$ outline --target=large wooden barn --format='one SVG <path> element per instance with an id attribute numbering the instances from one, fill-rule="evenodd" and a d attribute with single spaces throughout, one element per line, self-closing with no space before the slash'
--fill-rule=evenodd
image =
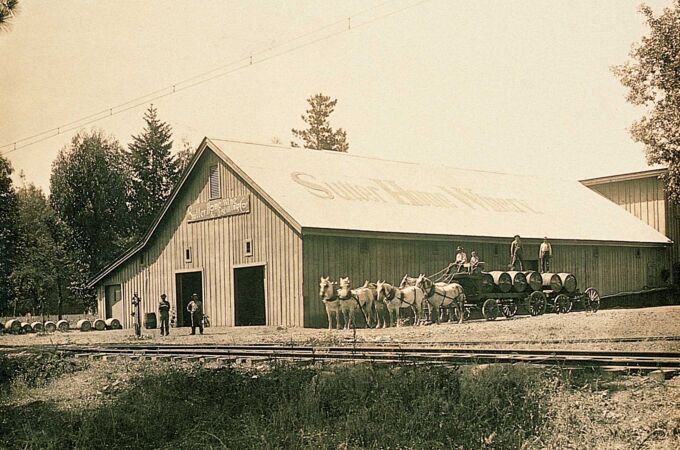
<path id="1" fill-rule="evenodd" d="M 454 259 L 456 245 L 477 251 L 488 269 L 506 269 L 509 262 L 509 245 L 513 235 L 522 235 L 527 268 L 538 269 L 538 245 L 545 235 L 553 242 L 553 268 L 575 273 L 581 287 L 596 286 L 603 295 L 663 285 L 663 271 L 669 269 L 669 239 L 578 182 L 450 168 L 439 165 L 391 161 L 339 153 L 204 139 L 180 182 L 149 231 L 139 243 L 90 282 L 97 292 L 100 316 L 119 318 L 126 327 L 132 324 L 130 299 L 137 292 L 142 299 L 142 312 L 155 312 L 160 294 L 166 293 L 177 313 L 178 325 L 189 325 L 184 309 L 193 292 L 203 298 L 205 311 L 214 326 L 269 325 L 326 327 L 326 317 L 318 293 L 320 276 L 350 276 L 354 284 L 381 278 L 397 283 L 405 273 L 434 273 Z"/>

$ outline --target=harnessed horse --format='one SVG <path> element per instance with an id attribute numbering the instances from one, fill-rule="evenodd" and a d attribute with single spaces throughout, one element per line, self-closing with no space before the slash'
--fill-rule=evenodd
<path id="1" fill-rule="evenodd" d="M 378 302 L 382 302 L 387 308 L 390 320 L 390 326 L 400 326 L 400 308 L 411 308 L 414 314 L 415 320 L 414 324 L 419 323 L 419 318 L 422 314 L 422 308 L 424 297 L 424 292 L 415 286 L 408 286 L 402 289 L 393 286 L 383 281 L 377 281 L 377 298 Z"/>
<path id="2" fill-rule="evenodd" d="M 459 323 L 462 323 L 464 314 L 465 296 L 464 291 L 461 285 L 457 283 L 443 284 L 445 283 L 434 283 L 428 278 L 421 276 L 416 285 L 422 289 L 428 302 L 432 308 L 432 317 L 436 317 L 436 324 L 440 323 L 439 311 L 441 307 L 452 307 L 458 309 Z M 449 315 L 449 320 L 451 323 L 451 315 Z"/>
<path id="3" fill-rule="evenodd" d="M 370 290 L 373 297 L 373 310 L 368 312 L 369 315 L 373 316 L 373 311 L 375 312 L 375 321 L 376 325 L 375 328 L 383 328 L 387 327 L 387 312 L 386 305 L 382 302 L 377 301 L 377 284 L 366 280 L 362 287 Z"/>
<path id="4" fill-rule="evenodd" d="M 366 313 L 366 311 L 372 311 L 373 307 L 373 294 L 369 288 L 365 287 L 360 287 L 355 289 L 351 289 L 351 282 L 349 277 L 340 278 L 338 296 L 342 313 L 345 320 L 345 329 L 349 329 L 354 321 L 354 317 L 357 305 L 361 310 L 367 325 L 370 328 L 372 324 L 371 316 Z"/>
<path id="5" fill-rule="evenodd" d="M 320 290 L 319 294 L 323 303 L 324 303 L 328 319 L 328 329 L 332 330 L 332 316 L 335 315 L 336 321 L 336 326 L 338 330 L 341 329 L 340 318 L 340 313 L 341 309 L 337 285 L 335 282 L 331 282 L 329 277 L 321 277 L 320 282 Z"/>

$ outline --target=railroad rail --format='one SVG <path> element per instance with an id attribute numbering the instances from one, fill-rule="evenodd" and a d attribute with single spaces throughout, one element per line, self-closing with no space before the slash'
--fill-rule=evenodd
<path id="1" fill-rule="evenodd" d="M 61 346 L 58 350 L 82 357 L 105 358 L 126 357 L 136 359 L 160 360 L 179 359 L 228 362 L 239 361 L 249 361 L 364 362 L 408 364 L 435 364 L 452 366 L 470 364 L 512 364 L 521 363 L 570 368 L 598 367 L 605 370 L 640 372 L 662 371 L 672 373 L 680 372 L 680 352 L 644 352 L 610 351 L 485 349 L 369 345 L 335 346 L 242 345 L 231 345 L 219 344 L 206 346 L 192 345 L 144 344 L 124 345 L 119 344 L 102 346 Z"/>

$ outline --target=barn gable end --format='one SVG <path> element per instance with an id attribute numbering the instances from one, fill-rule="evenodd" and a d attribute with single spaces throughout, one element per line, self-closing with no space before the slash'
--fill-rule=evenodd
<path id="1" fill-rule="evenodd" d="M 256 188 L 252 186 L 211 147 L 209 141 L 204 141 L 197 155 L 197 160 L 143 245 L 112 265 L 104 276 L 94 282 L 101 317 L 109 314 L 121 320 L 125 326 L 133 325 L 130 302 L 135 292 L 142 298 L 142 314 L 156 312 L 160 294 L 165 293 L 178 314 L 183 303 L 178 303 L 178 275 L 201 272 L 204 309 L 214 326 L 230 326 L 235 324 L 234 295 L 234 269 L 263 266 L 266 325 L 302 326 L 302 244 L 300 234 Z M 211 200 L 210 176 L 212 168 L 217 168 L 220 182 L 220 198 Z M 107 290 L 110 294 L 120 285 L 120 301 L 110 298 L 107 309 Z"/>

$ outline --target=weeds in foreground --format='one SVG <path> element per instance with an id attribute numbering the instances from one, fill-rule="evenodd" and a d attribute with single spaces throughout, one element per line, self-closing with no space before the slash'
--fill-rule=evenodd
<path id="1" fill-rule="evenodd" d="M 246 372 L 230 368 L 213 369 L 168 365 L 168 369 L 133 378 L 126 389 L 92 411 L 60 411 L 56 405 L 46 402 L 38 409 L 10 407 L 5 410 L 0 433 L 0 448 L 52 449 L 75 448 L 140 449 L 243 448 L 518 448 L 543 427 L 546 404 L 544 392 L 549 386 L 542 371 L 527 367 L 494 366 L 472 369 L 455 369 L 419 366 L 395 367 L 376 365 L 334 366 L 321 369 L 278 366 L 267 372 Z"/>

